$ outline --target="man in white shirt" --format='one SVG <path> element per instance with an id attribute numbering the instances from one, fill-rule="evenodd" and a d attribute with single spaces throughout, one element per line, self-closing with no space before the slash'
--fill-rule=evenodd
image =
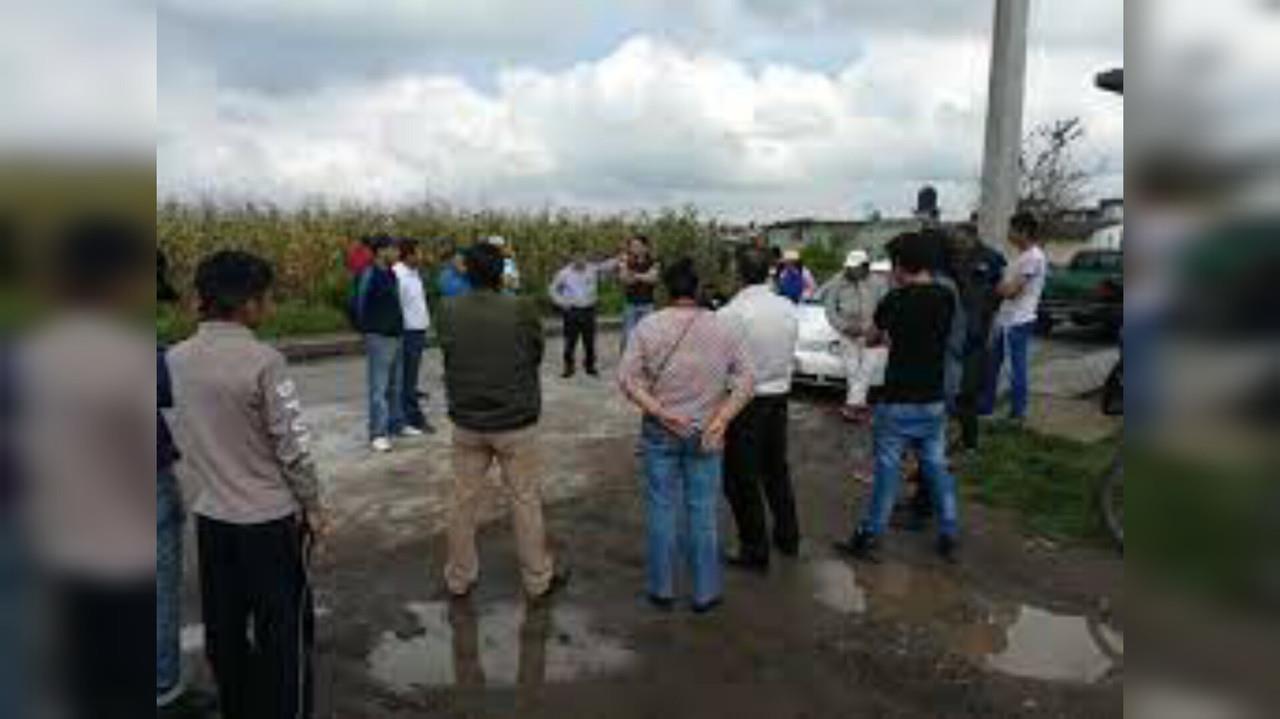
<path id="1" fill-rule="evenodd" d="M 756 383 L 754 398 L 728 428 L 725 459 L 724 490 L 735 515 L 740 541 L 738 554 L 726 558 L 730 566 L 762 573 L 769 567 L 770 541 L 761 489 L 773 519 L 772 544 L 784 555 L 796 557 L 800 540 L 797 515 L 787 456 L 788 398 L 791 389 L 794 355 L 799 330 L 796 306 L 773 290 L 769 283 L 771 258 L 765 250 L 753 248 L 745 250 L 738 258 L 738 273 L 745 288 L 718 314 L 742 333 Z"/>
<path id="2" fill-rule="evenodd" d="M 585 370 L 589 376 L 598 377 L 596 344 L 598 291 L 601 275 L 615 267 L 615 262 L 596 263 L 588 262 L 584 254 L 578 253 L 570 264 L 560 270 L 549 286 L 548 293 L 552 303 L 562 311 L 564 326 L 564 364 L 563 377 L 569 379 L 576 373 L 576 355 L 577 343 L 581 340 L 585 353 Z"/>
<path id="3" fill-rule="evenodd" d="M 397 280 L 404 327 L 401 366 L 403 373 L 400 402 L 403 411 L 395 415 L 403 418 L 404 427 L 391 427 L 392 432 L 407 436 L 418 436 L 435 431 L 422 410 L 421 401 L 426 395 L 419 390 L 419 379 L 422 357 L 425 350 L 430 319 L 423 282 L 419 270 L 419 251 L 417 239 L 405 238 L 400 241 L 400 259 L 392 268 Z"/>
<path id="4" fill-rule="evenodd" d="M 1047 259 L 1035 239 L 1039 229 L 1038 221 L 1028 212 L 1019 212 L 1011 219 L 1010 242 L 1020 253 L 1008 267 L 1004 280 L 997 286 L 997 293 L 1003 300 L 995 318 L 989 368 L 980 410 L 980 415 L 989 416 L 993 413 L 1000 375 L 1006 353 L 1010 357 L 1011 419 L 1020 423 L 1026 419 L 1029 401 L 1029 362 L 1030 344 L 1047 275 Z"/>

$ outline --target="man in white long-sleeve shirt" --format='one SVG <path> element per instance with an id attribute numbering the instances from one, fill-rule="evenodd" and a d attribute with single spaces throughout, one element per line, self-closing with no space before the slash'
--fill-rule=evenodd
<path id="1" fill-rule="evenodd" d="M 754 398 L 728 428 L 725 460 L 724 491 L 734 513 L 739 532 L 739 553 L 727 558 L 729 566 L 763 572 L 769 565 L 770 541 L 761 489 L 773 519 L 772 543 L 783 555 L 796 556 L 800 538 L 787 454 L 788 398 L 791 389 L 794 351 L 799 331 L 796 307 L 768 284 L 771 259 L 762 248 L 744 250 L 738 259 L 738 272 L 745 288 L 718 314 L 742 335 L 755 380 Z"/>
<path id="2" fill-rule="evenodd" d="M 553 303 L 561 310 L 564 324 L 564 378 L 571 378 L 576 372 L 576 351 L 579 340 L 584 344 L 585 360 L 585 370 L 591 377 L 598 377 L 596 344 L 598 292 L 602 274 L 611 270 L 613 266 L 612 262 L 598 263 L 587 262 L 585 255 L 578 254 L 570 264 L 559 271 L 551 283 L 548 292 Z"/>
<path id="3" fill-rule="evenodd" d="M 417 240 L 405 238 L 399 241 L 400 259 L 392 268 L 396 277 L 403 319 L 401 369 L 403 373 L 400 385 L 400 412 L 394 414 L 404 425 L 391 427 L 392 434 L 415 436 L 425 433 L 432 434 L 435 430 L 426 417 L 421 405 L 422 393 L 419 389 L 419 378 L 422 359 L 425 350 L 430 321 L 424 285 L 420 272 L 420 257 Z"/>

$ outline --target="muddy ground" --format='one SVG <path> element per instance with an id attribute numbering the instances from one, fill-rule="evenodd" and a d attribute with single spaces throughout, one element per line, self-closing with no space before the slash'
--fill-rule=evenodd
<path id="1" fill-rule="evenodd" d="M 313 573 L 320 611 L 318 647 L 318 717 L 663 717 L 1106 717 L 1123 715 L 1122 559 L 1104 548 L 1054 546 L 1023 535 L 1015 518 L 966 505 L 961 564 L 946 567 L 932 555 L 928 535 L 891 534 L 882 565 L 853 564 L 835 557 L 829 543 L 847 533 L 865 486 L 851 478 L 869 451 L 869 437 L 839 421 L 833 396 L 804 392 L 792 403 L 791 456 L 805 539 L 799 559 L 776 558 L 769 576 L 727 574 L 726 605 L 714 615 L 694 616 L 684 607 L 665 615 L 644 604 L 644 512 L 635 453 L 635 417 L 607 380 L 560 380 L 554 347 L 546 369 L 544 436 L 549 526 L 557 552 L 575 570 L 570 588 L 547 608 L 529 610 L 521 599 L 511 531 L 497 500 L 481 540 L 482 583 L 468 604 L 443 602 L 439 576 L 445 547 L 439 534 L 449 478 L 447 421 L 437 436 L 406 443 L 389 456 L 373 457 L 363 448 L 362 368 L 359 360 L 336 360 L 298 368 L 339 526 Z M 193 596 L 186 645 L 196 660 L 200 642 Z M 438 388 L 439 367 L 434 357 L 423 373 L 426 388 Z M 722 512 L 721 534 L 732 548 L 732 521 Z M 605 352 L 605 369 L 612 369 L 617 352 Z M 1053 358 L 1076 350 L 1049 347 Z"/>

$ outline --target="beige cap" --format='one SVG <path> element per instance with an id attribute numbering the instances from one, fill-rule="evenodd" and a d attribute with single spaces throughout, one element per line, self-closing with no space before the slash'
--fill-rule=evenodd
<path id="1" fill-rule="evenodd" d="M 782 261 L 791 262 L 797 262 L 801 260 L 801 255 L 799 251 L 795 249 L 788 249 L 783 254 Z"/>

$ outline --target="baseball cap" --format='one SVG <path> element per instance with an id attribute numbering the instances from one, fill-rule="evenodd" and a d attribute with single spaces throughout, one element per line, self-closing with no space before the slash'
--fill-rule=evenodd
<path id="1" fill-rule="evenodd" d="M 856 268 L 868 264 L 870 260 L 868 253 L 864 250 L 856 249 L 849 252 L 846 258 L 844 266 L 847 268 Z"/>
<path id="2" fill-rule="evenodd" d="M 801 255 L 799 251 L 794 249 L 787 249 L 783 255 L 783 261 L 790 262 L 797 262 L 801 260 Z"/>
<path id="3" fill-rule="evenodd" d="M 495 247 L 502 248 L 506 246 L 506 242 L 505 238 L 499 235 L 492 235 L 487 238 L 487 243 Z"/>

